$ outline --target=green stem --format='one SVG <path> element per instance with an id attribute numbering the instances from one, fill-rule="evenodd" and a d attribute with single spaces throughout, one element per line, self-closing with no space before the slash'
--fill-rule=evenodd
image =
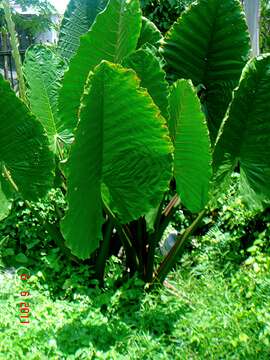
<path id="1" fill-rule="evenodd" d="M 142 277 L 145 271 L 144 256 L 145 240 L 144 242 L 145 238 L 144 223 L 143 225 L 144 218 L 140 217 L 137 221 L 135 240 L 135 244 L 138 255 L 138 257 L 140 264 L 140 268 L 139 272 Z"/>
<path id="2" fill-rule="evenodd" d="M 22 65 L 21 58 L 19 50 L 19 43 L 15 27 L 15 24 L 12 18 L 12 14 L 10 4 L 8 0 L 2 0 L 3 7 L 8 30 L 10 35 L 10 40 L 12 52 L 13 59 L 14 59 L 17 76 L 19 85 L 19 91 L 20 97 L 27 105 L 27 101 L 26 88 L 22 69 Z"/>
<path id="3" fill-rule="evenodd" d="M 108 221 L 103 241 L 97 260 L 95 268 L 96 275 L 99 281 L 101 288 L 104 284 L 104 278 L 106 262 L 109 253 L 111 238 L 114 226 L 114 224 L 111 218 L 109 218 Z"/>
<path id="4" fill-rule="evenodd" d="M 106 212 L 108 216 L 112 218 L 113 222 L 118 233 L 123 246 L 127 257 L 127 261 L 128 263 L 130 268 L 134 267 L 138 272 L 140 268 L 140 264 L 136 250 L 135 250 L 131 240 L 130 239 L 127 232 L 124 227 L 115 216 L 106 204 L 104 204 L 104 207 Z"/>
<path id="5" fill-rule="evenodd" d="M 179 204 L 178 196 L 174 196 L 164 211 L 162 211 L 163 207 L 163 202 L 161 202 L 155 223 L 154 228 L 155 229 L 154 233 L 149 235 L 149 245 L 146 270 L 145 279 L 146 282 L 152 282 L 153 278 L 154 266 L 155 251 L 157 246 L 161 239 L 165 230 L 169 224 L 176 210 L 175 206 Z"/>
<path id="6" fill-rule="evenodd" d="M 57 138 L 56 141 L 56 145 L 57 151 L 60 161 L 63 161 L 64 159 L 64 155 L 63 150 L 61 146 L 60 140 Z"/>
<path id="7" fill-rule="evenodd" d="M 158 245 L 162 238 L 163 234 L 170 222 L 176 210 L 177 209 L 172 209 L 171 213 L 162 220 L 158 228 L 155 232 L 154 234 L 150 235 L 150 239 L 149 242 L 151 245 L 149 248 L 148 261 L 147 265 L 146 278 L 146 282 L 150 282 L 153 280 L 154 266 L 155 251 Z"/>
<path id="8" fill-rule="evenodd" d="M 204 209 L 197 217 L 194 221 L 186 230 L 182 235 L 178 236 L 176 242 L 173 247 L 166 256 L 159 267 L 153 280 L 151 287 L 157 284 L 162 284 L 168 274 L 175 265 L 183 252 L 184 246 L 188 239 L 193 234 L 200 224 L 207 210 L 208 209 Z"/>
<path id="9" fill-rule="evenodd" d="M 7 45 L 7 35 L 8 35 L 5 28 L 2 28 L 2 33 L 1 31 L 2 39 L 2 44 L 3 50 L 6 54 L 8 50 Z M 7 81 L 9 79 L 8 66 L 8 59 L 6 55 L 4 55 L 4 76 Z"/>

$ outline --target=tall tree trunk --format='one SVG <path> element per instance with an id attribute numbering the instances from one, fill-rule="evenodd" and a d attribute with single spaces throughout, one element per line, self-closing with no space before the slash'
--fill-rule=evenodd
<path id="1" fill-rule="evenodd" d="M 253 56 L 255 56 L 259 55 L 260 51 L 259 42 L 259 35 L 260 13 L 260 0 L 242 0 L 244 7 L 247 19 L 248 26 L 251 38 L 252 52 Z"/>

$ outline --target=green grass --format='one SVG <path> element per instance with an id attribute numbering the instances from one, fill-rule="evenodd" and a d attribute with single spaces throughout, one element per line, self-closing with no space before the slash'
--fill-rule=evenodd
<path id="1" fill-rule="evenodd" d="M 139 280 L 130 281 L 127 285 L 118 289 L 108 288 L 104 293 L 97 289 L 91 289 L 88 296 L 74 293 L 73 300 L 58 299 L 53 301 L 45 288 L 41 288 L 37 277 L 33 276 L 31 282 L 31 316 L 30 325 L 19 325 L 18 312 L 19 293 L 23 289 L 20 281 L 4 276 L 1 282 L 0 359 L 6 359 L 180 359 L 268 359 L 270 354 L 270 313 L 269 309 L 270 289 L 270 276 L 268 272 L 255 273 L 251 267 L 245 267 L 236 272 L 233 277 L 226 277 L 209 266 L 208 271 L 203 273 L 197 268 L 178 270 L 171 274 L 169 281 L 175 289 L 164 288 L 154 293 L 144 293 Z"/>

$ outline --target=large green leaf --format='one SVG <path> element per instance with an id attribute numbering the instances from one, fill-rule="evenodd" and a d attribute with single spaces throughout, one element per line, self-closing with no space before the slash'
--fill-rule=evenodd
<path id="1" fill-rule="evenodd" d="M 126 67 L 132 68 L 137 74 L 141 80 L 141 86 L 146 88 L 154 101 L 159 108 L 162 114 L 166 119 L 168 116 L 168 104 L 169 86 L 166 80 L 166 74 L 162 68 L 162 65 L 160 61 L 148 47 L 144 49 L 140 49 L 133 53 L 126 59 L 124 60 L 123 65 Z"/>
<path id="2" fill-rule="evenodd" d="M 81 37 L 80 46 L 77 53 L 71 60 L 69 70 L 65 75 L 63 83 L 63 87 L 60 92 L 59 106 L 63 124 L 70 129 L 73 130 L 77 123 L 78 119 L 78 113 L 80 105 L 80 101 L 89 72 L 103 60 L 119 63 L 127 56 L 136 49 L 137 41 L 139 36 L 141 25 L 141 14 L 138 0 L 128 1 L 130 0 L 111 0 L 103 12 L 99 14 L 89 32 Z"/>
<path id="3" fill-rule="evenodd" d="M 238 163 L 240 164 L 241 182 L 244 186 L 248 185 L 254 192 L 269 199 L 270 197 L 270 188 L 269 184 L 270 174 L 270 55 L 265 55 L 253 60 L 248 63 L 243 72 L 239 87 L 235 90 L 232 103 L 225 118 L 215 147 L 214 156 L 215 182 L 216 187 L 227 182 Z"/>
<path id="4" fill-rule="evenodd" d="M 98 13 L 102 11 L 105 7 L 108 1 L 109 0 L 71 0 L 69 3 L 63 19 L 61 25 L 58 44 L 58 49 L 61 56 L 67 60 L 74 56 L 80 44 L 80 36 L 84 34 L 89 30 L 93 23 Z"/>
<path id="5" fill-rule="evenodd" d="M 41 45 L 33 46 L 27 51 L 24 63 L 24 73 L 28 86 L 28 96 L 31 110 L 36 117 L 40 120 L 47 133 L 54 151 L 56 151 L 56 146 L 57 138 L 62 136 L 59 134 L 64 130 L 58 116 L 58 92 L 61 85 L 61 80 L 65 69 L 63 61 L 48 47 Z"/>
<path id="6" fill-rule="evenodd" d="M 117 65 L 103 61 L 96 69 L 90 80 L 90 91 L 85 96 L 83 101 L 84 105 L 80 114 L 80 120 L 75 136 L 75 142 L 72 146 L 71 154 L 68 166 L 68 190 L 67 199 L 69 207 L 66 215 L 61 224 L 63 234 L 72 252 L 81 258 L 87 258 L 97 247 L 101 238 L 102 214 L 102 192 L 104 192 L 104 199 L 123 223 L 127 223 L 147 213 L 159 201 L 167 187 L 171 176 L 171 145 L 164 119 L 160 115 L 159 111 L 146 91 L 139 87 L 139 82 L 134 72 Z"/>
<path id="7" fill-rule="evenodd" d="M 171 93 L 169 101 L 171 118 L 170 123 L 175 123 L 172 127 L 173 131 L 173 137 L 175 140 L 175 153 L 174 168 L 177 191 L 183 204 L 192 212 L 198 212 L 202 210 L 208 202 L 209 196 L 209 187 L 212 174 L 211 160 L 211 145 L 207 126 L 204 114 L 202 113 L 200 103 L 191 82 L 186 80 L 178 80 L 172 87 Z"/>
<path id="8" fill-rule="evenodd" d="M 0 106 L 1 110 L 0 115 L 1 128 L 0 135 L 0 160 L 24 197 L 31 200 L 43 196 L 52 185 L 53 177 L 53 154 L 49 150 L 49 144 L 48 139 L 40 122 L 33 116 L 28 111 L 25 105 L 19 100 L 11 89 L 9 84 L 0 75 Z"/>
<path id="9" fill-rule="evenodd" d="M 156 46 L 158 46 L 158 44 L 161 40 L 163 38 L 161 33 L 157 27 L 156 28 L 155 24 L 148 19 L 144 17 L 142 17 L 142 26 L 139 39 L 138 40 L 137 48 L 139 49 L 140 48 L 147 43 Z"/>
<path id="10" fill-rule="evenodd" d="M 231 99 L 233 89 L 237 86 L 243 68 L 248 58 L 250 49 L 248 32 L 243 11 L 238 0 L 198 0 L 185 11 L 166 36 L 162 51 L 170 69 L 179 78 L 191 79 L 195 86 L 201 84 L 205 87 L 201 98 L 206 108 L 207 118 L 212 141 L 214 141 L 221 123 Z"/>

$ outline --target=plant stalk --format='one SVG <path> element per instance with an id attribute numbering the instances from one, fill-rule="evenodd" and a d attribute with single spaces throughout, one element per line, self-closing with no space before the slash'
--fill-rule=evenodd
<path id="1" fill-rule="evenodd" d="M 124 227 L 115 216 L 106 204 L 104 204 L 104 208 L 107 215 L 111 218 L 118 233 L 123 246 L 127 257 L 127 260 L 131 267 L 133 266 L 135 269 L 139 271 L 140 267 L 140 262 L 137 253 L 132 244 L 132 242 L 129 237 L 127 232 Z"/>
<path id="2" fill-rule="evenodd" d="M 15 27 L 15 24 L 12 18 L 12 14 L 10 5 L 9 0 L 2 0 L 6 23 L 7 23 L 7 28 L 10 35 L 10 41 L 13 59 L 14 59 L 17 76 L 18 81 L 19 85 L 19 94 L 21 99 L 27 104 L 26 86 L 25 83 L 22 68 L 22 63 L 20 54 L 19 49 L 19 43 Z"/>
<path id="3" fill-rule="evenodd" d="M 158 269 L 150 286 L 151 287 L 158 284 L 162 284 L 166 278 L 168 274 L 175 265 L 183 252 L 184 246 L 188 239 L 193 234 L 200 224 L 203 218 L 206 213 L 207 209 L 204 209 L 197 217 L 194 221 L 185 231 L 182 235 L 178 236 L 176 242 L 172 248 L 166 256 L 160 265 Z"/>
<path id="4" fill-rule="evenodd" d="M 95 268 L 96 275 L 98 280 L 101 287 L 103 287 L 104 283 L 104 278 L 106 262 L 109 253 L 111 238 L 114 226 L 113 222 L 111 218 L 109 218 L 107 224 L 105 232 L 104 238 L 97 260 Z"/>
<path id="5" fill-rule="evenodd" d="M 5 28 L 3 28 L 1 33 L 3 49 L 3 50 L 6 54 L 8 50 L 7 41 L 7 35 L 8 35 Z M 7 81 L 9 79 L 8 68 L 8 60 L 6 55 L 4 55 L 4 76 Z"/>
<path id="6" fill-rule="evenodd" d="M 145 281 L 151 283 L 153 279 L 154 265 L 155 252 L 156 248 L 162 237 L 165 230 L 169 224 L 176 210 L 175 206 L 179 203 L 179 199 L 177 195 L 172 198 L 172 199 L 163 212 L 162 207 L 163 202 L 161 202 L 160 206 L 155 223 L 154 229 L 155 229 L 154 233 L 150 234 L 149 239 L 149 247 L 147 259 L 147 264 L 146 268 Z"/>

